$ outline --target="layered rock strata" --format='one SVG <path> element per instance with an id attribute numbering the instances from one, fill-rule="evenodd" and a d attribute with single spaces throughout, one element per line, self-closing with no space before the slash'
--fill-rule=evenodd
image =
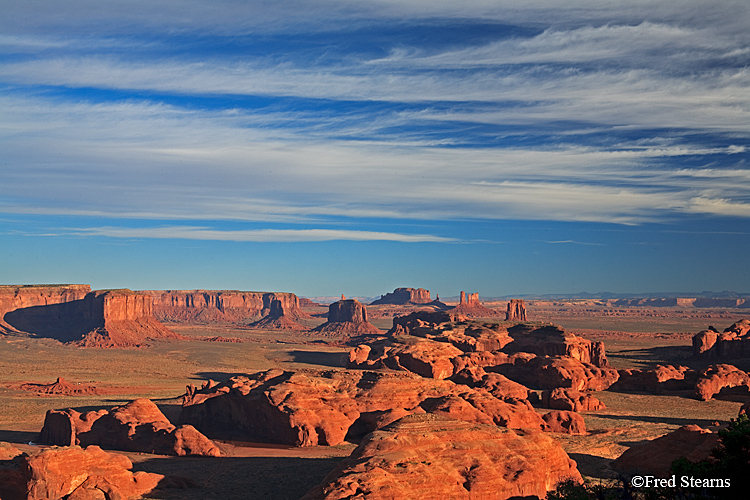
<path id="1" fill-rule="evenodd" d="M 510 321 L 523 322 L 527 321 L 527 314 L 525 305 L 524 300 L 520 299 L 511 299 L 507 305 L 507 309 L 505 319 L 506 321 Z"/>
<path id="2" fill-rule="evenodd" d="M 736 358 L 745 358 L 750 357 L 750 320 L 744 319 L 735 323 L 720 333 L 714 329 L 710 329 L 704 330 L 695 335 L 692 340 L 693 344 L 693 352 L 695 357 L 727 359 Z"/>
<path id="3" fill-rule="evenodd" d="M 310 316 L 300 309 L 299 299 L 294 293 L 241 291 L 233 290 L 166 290 L 144 292 L 152 295 L 154 302 L 154 312 L 157 318 L 166 322 L 209 323 L 243 323 L 256 322 L 267 319 L 271 329 L 277 326 L 270 321 L 284 318 L 279 324 L 289 326 L 298 319 Z M 266 327 L 265 323 L 257 327 Z M 292 329 L 301 329 L 293 326 Z"/>
<path id="4" fill-rule="evenodd" d="M 565 480 L 582 481 L 576 465 L 557 442 L 542 433 L 515 431 L 492 426 L 472 424 L 435 415 L 413 415 L 405 417 L 382 429 L 369 434 L 354 451 L 351 456 L 338 465 L 320 484 L 303 497 L 304 500 L 329 500 L 345 498 L 366 498 L 370 500 L 413 498 L 415 494 L 424 499 L 467 499 L 490 498 L 500 500 L 512 498 L 542 498 L 560 482 Z"/>

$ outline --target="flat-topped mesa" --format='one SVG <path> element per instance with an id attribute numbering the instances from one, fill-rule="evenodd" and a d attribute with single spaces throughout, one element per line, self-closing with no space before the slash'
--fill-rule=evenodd
<path id="1" fill-rule="evenodd" d="M 7 323 L 4 318 L 6 314 L 21 309 L 39 306 L 46 306 L 65 303 L 83 299 L 91 290 L 90 285 L 80 284 L 65 284 L 61 285 L 0 285 L 0 332 L 4 330 L 16 331 L 17 329 Z"/>
<path id="2" fill-rule="evenodd" d="M 369 305 L 395 304 L 393 305 L 406 305 L 427 304 L 431 302 L 430 291 L 422 288 L 417 288 L 417 289 L 405 287 L 397 288 L 392 292 L 382 295 L 380 299 L 374 301 Z"/>
<path id="3" fill-rule="evenodd" d="M 343 299 L 329 305 L 328 321 L 312 330 L 313 332 L 331 335 L 357 336 L 362 335 L 381 335 L 383 332 L 369 322 L 368 323 L 366 307 L 355 299 Z"/>
<path id="4" fill-rule="evenodd" d="M 134 347 L 144 345 L 147 339 L 162 338 L 174 338 L 179 337 L 159 323 L 153 316 L 152 296 L 126 289 L 90 291 L 90 285 L 68 285 L 50 286 L 33 286 L 1 287 L 0 295 L 4 300 L 3 322 L 0 327 L 18 332 L 22 332 L 88 347 Z"/>
<path id="5" fill-rule="evenodd" d="M 507 308 L 505 320 L 508 321 L 516 321 L 523 322 L 527 321 L 527 315 L 524 300 L 520 299 L 511 299 L 507 305 Z"/>
<path id="6" fill-rule="evenodd" d="M 258 321 L 269 316 L 273 309 L 283 311 L 284 317 L 291 321 L 310 316 L 301 310 L 298 297 L 294 293 L 276 292 L 260 292 L 229 290 L 166 290 L 146 292 L 154 297 L 154 315 L 162 321 L 177 322 L 204 323 L 222 322 L 233 323 L 243 323 L 251 321 Z"/>
<path id="7" fill-rule="evenodd" d="M 460 301 L 458 305 L 452 309 L 450 309 L 450 312 L 464 315 L 468 317 L 492 317 L 497 316 L 497 312 L 482 305 L 479 300 L 479 293 L 467 293 L 461 290 L 460 295 Z"/>

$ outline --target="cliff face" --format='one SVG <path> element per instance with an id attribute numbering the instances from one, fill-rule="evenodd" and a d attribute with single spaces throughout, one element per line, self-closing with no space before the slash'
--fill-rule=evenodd
<path id="1" fill-rule="evenodd" d="M 311 331 L 328 335 L 354 336 L 370 334 L 371 335 L 378 335 L 383 333 L 376 327 L 368 322 L 366 307 L 355 299 L 343 299 L 329 305 L 328 321 Z"/>
<path id="2" fill-rule="evenodd" d="M 492 317 L 497 316 L 497 312 L 482 305 L 479 299 L 479 293 L 467 293 L 461 290 L 460 295 L 460 304 L 449 311 L 453 313 L 464 315 L 468 317 Z"/>
<path id="3" fill-rule="evenodd" d="M 66 285 L 62 286 L 21 286 L 0 288 L 0 302 L 2 309 L 2 326 L 6 331 L 23 332 L 89 347 L 131 347 L 144 345 L 147 339 L 170 337 L 178 337 L 153 317 L 152 296 L 127 290 L 113 290 L 91 291 L 89 285 Z"/>
<path id="4" fill-rule="evenodd" d="M 145 292 L 153 297 L 154 315 L 162 321 L 206 323 L 217 322 L 240 322 L 255 321 L 270 315 L 274 311 L 282 310 L 285 317 L 294 320 L 309 316 L 300 309 L 298 297 L 292 293 L 231 291 L 225 290 L 167 290 Z"/>
<path id="5" fill-rule="evenodd" d="M 527 315 L 524 300 L 520 299 L 511 299 L 507 306 L 506 317 L 506 321 L 520 321 L 522 322 L 527 321 Z"/>
<path id="6" fill-rule="evenodd" d="M 417 304 L 426 304 L 431 302 L 430 294 L 429 290 L 421 288 L 416 289 L 412 288 L 402 288 L 394 289 L 394 292 L 388 293 L 377 300 L 372 302 L 370 305 L 392 304 L 398 305 Z"/>

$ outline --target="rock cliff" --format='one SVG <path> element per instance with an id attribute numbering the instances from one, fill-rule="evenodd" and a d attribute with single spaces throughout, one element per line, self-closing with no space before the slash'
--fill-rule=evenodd
<path id="1" fill-rule="evenodd" d="M 370 305 L 392 304 L 401 305 L 426 304 L 432 301 L 429 290 L 421 288 L 403 288 L 396 288 L 393 292 L 388 293 L 377 300 L 373 301 Z"/>
<path id="2" fill-rule="evenodd" d="M 24 332 L 43 337 L 48 337 L 86 347 L 137 347 L 145 344 L 148 339 L 179 337 L 153 318 L 152 296 L 126 289 L 91 291 L 89 285 L 62 285 L 58 286 L 17 286 L 0 288 L 0 302 L 3 313 L 3 325 L 6 331 Z"/>
<path id="3" fill-rule="evenodd" d="M 508 302 L 505 320 L 508 321 L 512 321 L 523 322 L 527 321 L 527 314 L 525 305 L 524 300 L 520 299 L 513 299 Z"/>
<path id="4" fill-rule="evenodd" d="M 257 322 L 264 319 L 270 320 L 257 326 L 264 327 L 273 319 L 285 318 L 282 322 L 289 327 L 296 329 L 291 323 L 298 319 L 310 316 L 301 310 L 298 297 L 294 293 L 241 291 L 233 290 L 166 290 L 145 292 L 153 297 L 155 315 L 159 320 L 168 322 L 211 323 L 240 323 Z"/>
<path id="5" fill-rule="evenodd" d="M 449 311 L 455 314 L 460 314 L 469 317 L 494 317 L 498 315 L 498 312 L 486 307 L 480 303 L 478 293 L 467 293 L 461 290 L 460 297 L 460 301 L 458 305 Z"/>

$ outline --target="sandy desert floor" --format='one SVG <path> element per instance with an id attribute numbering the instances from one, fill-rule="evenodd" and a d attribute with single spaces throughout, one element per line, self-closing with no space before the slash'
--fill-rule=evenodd
<path id="1" fill-rule="evenodd" d="M 341 359 L 346 349 L 320 344 L 315 337 L 285 332 L 273 332 L 234 327 L 169 325 L 174 331 L 197 340 L 156 341 L 150 348 L 126 350 L 83 349 L 61 344 L 55 340 L 18 335 L 0 336 L 0 441 L 7 441 L 28 449 L 42 426 L 46 410 L 72 407 L 80 410 L 117 406 L 142 396 L 153 399 L 170 419 L 176 419 L 185 385 L 210 379 L 223 380 L 233 375 L 272 368 L 290 369 L 343 367 Z M 334 447 L 297 448 L 281 446 L 218 442 L 226 455 L 220 458 L 196 457 L 169 457 L 127 452 L 136 469 L 190 478 L 195 488 L 156 490 L 149 499 L 297 499 L 318 482 L 355 447 L 353 443 Z M 584 414 L 589 436 L 554 435 L 578 464 L 582 475 L 594 478 L 613 477 L 609 462 L 634 443 L 653 438 L 688 423 L 704 425 L 736 418 L 741 402 L 724 400 L 697 401 L 689 393 L 665 396 L 604 391 L 595 394 L 608 408 Z M 564 316 L 548 319 L 586 338 L 605 341 L 609 360 L 615 368 L 648 367 L 660 363 L 681 364 L 697 368 L 706 366 L 691 359 L 690 336 L 712 323 L 725 328 L 734 321 L 721 318 L 585 318 Z M 76 383 L 93 383 L 107 394 L 95 396 L 42 396 L 12 387 L 23 382 L 52 383 L 59 376 Z M 244 342 L 209 342 L 196 339 L 215 336 L 239 338 Z M 383 329 L 390 321 L 374 322 Z"/>

